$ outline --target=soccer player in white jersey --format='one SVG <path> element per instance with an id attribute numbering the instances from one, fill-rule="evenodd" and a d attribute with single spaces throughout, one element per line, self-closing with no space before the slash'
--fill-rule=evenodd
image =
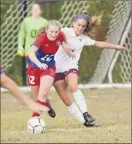
<path id="1" fill-rule="evenodd" d="M 70 57 L 66 54 L 62 48 L 59 49 L 55 56 L 56 66 L 56 76 L 54 84 L 54 86 L 58 94 L 64 103 L 67 107 L 70 113 L 79 121 L 86 126 L 95 126 L 92 124 L 95 120 L 88 112 L 86 103 L 84 97 L 83 93 L 78 89 L 78 62 L 80 58 L 81 53 L 84 46 L 89 46 L 93 45 L 99 48 L 106 48 L 122 50 L 126 50 L 126 48 L 120 45 L 117 45 L 104 42 L 100 41 L 96 41 L 90 38 L 88 35 L 91 30 L 93 25 L 95 24 L 97 19 L 94 17 L 90 19 L 90 18 L 87 14 L 81 13 L 83 14 L 75 15 L 73 23 L 73 27 L 71 28 L 66 27 L 61 30 L 65 34 L 65 38 L 67 43 L 73 52 L 76 58 Z M 68 88 L 69 86 L 69 90 L 72 94 L 76 103 L 76 104 L 71 100 L 68 94 Z"/>

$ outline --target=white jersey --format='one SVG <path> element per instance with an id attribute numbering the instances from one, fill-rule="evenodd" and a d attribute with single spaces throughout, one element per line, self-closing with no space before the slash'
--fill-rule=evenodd
<path id="1" fill-rule="evenodd" d="M 82 34 L 78 36 L 76 36 L 75 31 L 74 33 L 73 28 L 68 28 L 66 27 L 61 30 L 65 35 L 67 43 L 70 48 L 74 50 L 74 53 L 76 57 L 77 58 L 73 59 L 66 54 L 63 49 L 61 45 L 60 47 L 56 54 L 55 55 L 56 67 L 56 71 L 57 73 L 62 72 L 64 72 L 74 68 L 78 69 L 78 62 L 80 58 L 81 53 L 84 46 L 89 46 L 94 45 L 95 41 L 96 40 L 94 40 L 83 34 Z"/>

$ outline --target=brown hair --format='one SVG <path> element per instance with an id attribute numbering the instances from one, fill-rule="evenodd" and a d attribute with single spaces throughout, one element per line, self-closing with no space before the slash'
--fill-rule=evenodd
<path id="1" fill-rule="evenodd" d="M 84 11 L 74 17 L 74 21 L 76 21 L 78 19 L 83 18 L 87 23 L 86 27 L 84 31 L 84 34 L 92 36 L 96 35 L 95 34 L 95 33 L 93 29 L 94 25 L 95 26 L 97 22 L 97 16 L 90 17 L 86 12 L 87 11 Z"/>

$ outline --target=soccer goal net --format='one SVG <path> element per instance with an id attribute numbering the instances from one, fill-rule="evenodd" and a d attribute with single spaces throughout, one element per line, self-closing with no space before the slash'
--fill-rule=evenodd
<path id="1" fill-rule="evenodd" d="M 110 22 L 108 28 L 109 29 L 106 35 L 106 42 L 109 42 L 115 44 L 119 44 L 123 45 L 128 48 L 128 51 L 120 51 L 108 49 L 103 49 L 100 54 L 96 64 L 93 69 L 93 73 L 87 81 L 87 86 L 81 85 L 81 87 L 88 87 L 88 84 L 89 85 L 96 86 L 100 84 L 122 84 L 125 88 L 125 85 L 130 86 L 131 76 L 131 1 L 129 0 L 127 1 L 118 1 L 114 2 L 114 8 L 112 11 L 112 17 Z M 27 7 L 24 11 L 24 6 L 21 1 L 16 0 L 15 3 L 11 4 L 9 8 L 6 12 L 4 16 L 4 21 L 1 26 L 1 65 L 5 71 L 9 66 L 13 65 L 12 64 L 12 60 L 13 61 L 16 55 L 16 50 L 18 46 L 17 41 L 18 37 L 18 33 L 22 19 L 24 16 L 26 12 L 27 16 L 31 15 L 31 6 L 35 1 L 28 0 L 26 1 L 27 5 Z M 71 23 L 74 15 L 78 14 L 79 13 L 85 9 L 89 12 L 89 1 L 78 0 L 74 0 L 68 1 L 61 1 L 60 4 L 60 18 L 56 18 L 62 23 L 64 27 L 66 26 L 71 27 Z M 39 2 L 44 3 L 49 3 L 51 2 L 47 0 L 38 0 Z M 89 66 L 90 70 L 92 67 L 90 64 Z M 51 7 L 53 11 L 54 11 L 54 7 Z M 52 0 L 50 1 L 55 1 L 56 0 Z"/>

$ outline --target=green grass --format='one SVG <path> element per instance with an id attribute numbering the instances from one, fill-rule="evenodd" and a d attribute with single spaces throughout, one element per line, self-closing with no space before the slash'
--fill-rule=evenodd
<path id="1" fill-rule="evenodd" d="M 1 143 L 130 143 L 131 141 L 131 98 L 130 89 L 95 89 L 93 90 L 83 90 L 86 100 L 88 107 L 89 112 L 95 117 L 97 121 L 101 126 L 97 128 L 87 128 L 82 125 L 71 116 L 66 107 L 59 98 L 55 92 L 50 92 L 51 102 L 56 111 L 57 115 L 55 118 L 50 118 L 47 113 L 43 113 L 42 116 L 46 123 L 46 129 L 45 133 L 41 134 L 29 134 L 26 128 L 26 124 L 30 117 L 32 113 L 23 105 L 7 93 L 2 93 L 1 98 Z"/>

